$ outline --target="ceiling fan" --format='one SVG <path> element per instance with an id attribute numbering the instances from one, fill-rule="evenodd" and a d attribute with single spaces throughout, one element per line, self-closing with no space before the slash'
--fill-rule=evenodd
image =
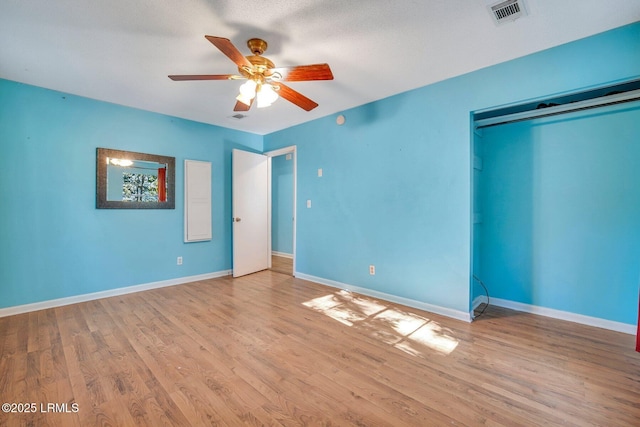
<path id="1" fill-rule="evenodd" d="M 248 111 L 256 99 L 258 108 L 266 107 L 270 105 L 280 96 L 307 111 L 314 109 L 319 104 L 281 82 L 324 80 L 333 80 L 333 75 L 327 63 L 286 67 L 276 67 L 268 58 L 261 56 L 267 48 L 267 44 L 263 39 L 253 38 L 247 41 L 247 45 L 253 54 L 245 57 L 227 38 L 205 35 L 208 40 L 237 65 L 239 74 L 194 75 L 169 75 L 168 77 L 175 81 L 202 80 L 248 80 L 240 88 L 234 111 Z"/>

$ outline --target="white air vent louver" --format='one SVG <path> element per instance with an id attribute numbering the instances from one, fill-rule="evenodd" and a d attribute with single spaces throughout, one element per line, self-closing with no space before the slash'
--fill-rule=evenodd
<path id="1" fill-rule="evenodd" d="M 487 6 L 496 25 L 500 25 L 504 23 L 513 21 L 528 14 L 524 0 L 507 0 L 491 4 Z"/>

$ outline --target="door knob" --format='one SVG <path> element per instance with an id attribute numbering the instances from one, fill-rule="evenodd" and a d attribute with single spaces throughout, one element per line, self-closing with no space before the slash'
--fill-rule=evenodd
<path id="1" fill-rule="evenodd" d="M 241 218 L 239 217 L 233 218 L 233 221 L 236 222 L 240 222 L 241 220 Z"/>

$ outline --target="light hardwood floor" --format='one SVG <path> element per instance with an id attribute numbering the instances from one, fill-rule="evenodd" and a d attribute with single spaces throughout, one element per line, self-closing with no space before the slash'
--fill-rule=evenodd
<path id="1" fill-rule="evenodd" d="M 640 426 L 640 355 L 634 351 L 634 336 L 492 307 L 472 324 L 318 285 L 268 270 L 238 279 L 220 278 L 13 316 L 0 319 L 0 402 L 37 403 L 36 414 L 0 413 L 0 425 L 120 426 L 273 425 L 442 426 L 446 425 L 559 426 Z M 41 403 L 65 403 L 78 405 L 78 413 L 41 412 Z"/>

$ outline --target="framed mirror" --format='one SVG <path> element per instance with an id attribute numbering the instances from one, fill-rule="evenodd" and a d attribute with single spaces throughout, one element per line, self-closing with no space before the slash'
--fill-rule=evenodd
<path id="1" fill-rule="evenodd" d="M 97 148 L 96 176 L 96 208 L 101 209 L 175 209 L 175 158 L 171 157 L 102 148 Z"/>

